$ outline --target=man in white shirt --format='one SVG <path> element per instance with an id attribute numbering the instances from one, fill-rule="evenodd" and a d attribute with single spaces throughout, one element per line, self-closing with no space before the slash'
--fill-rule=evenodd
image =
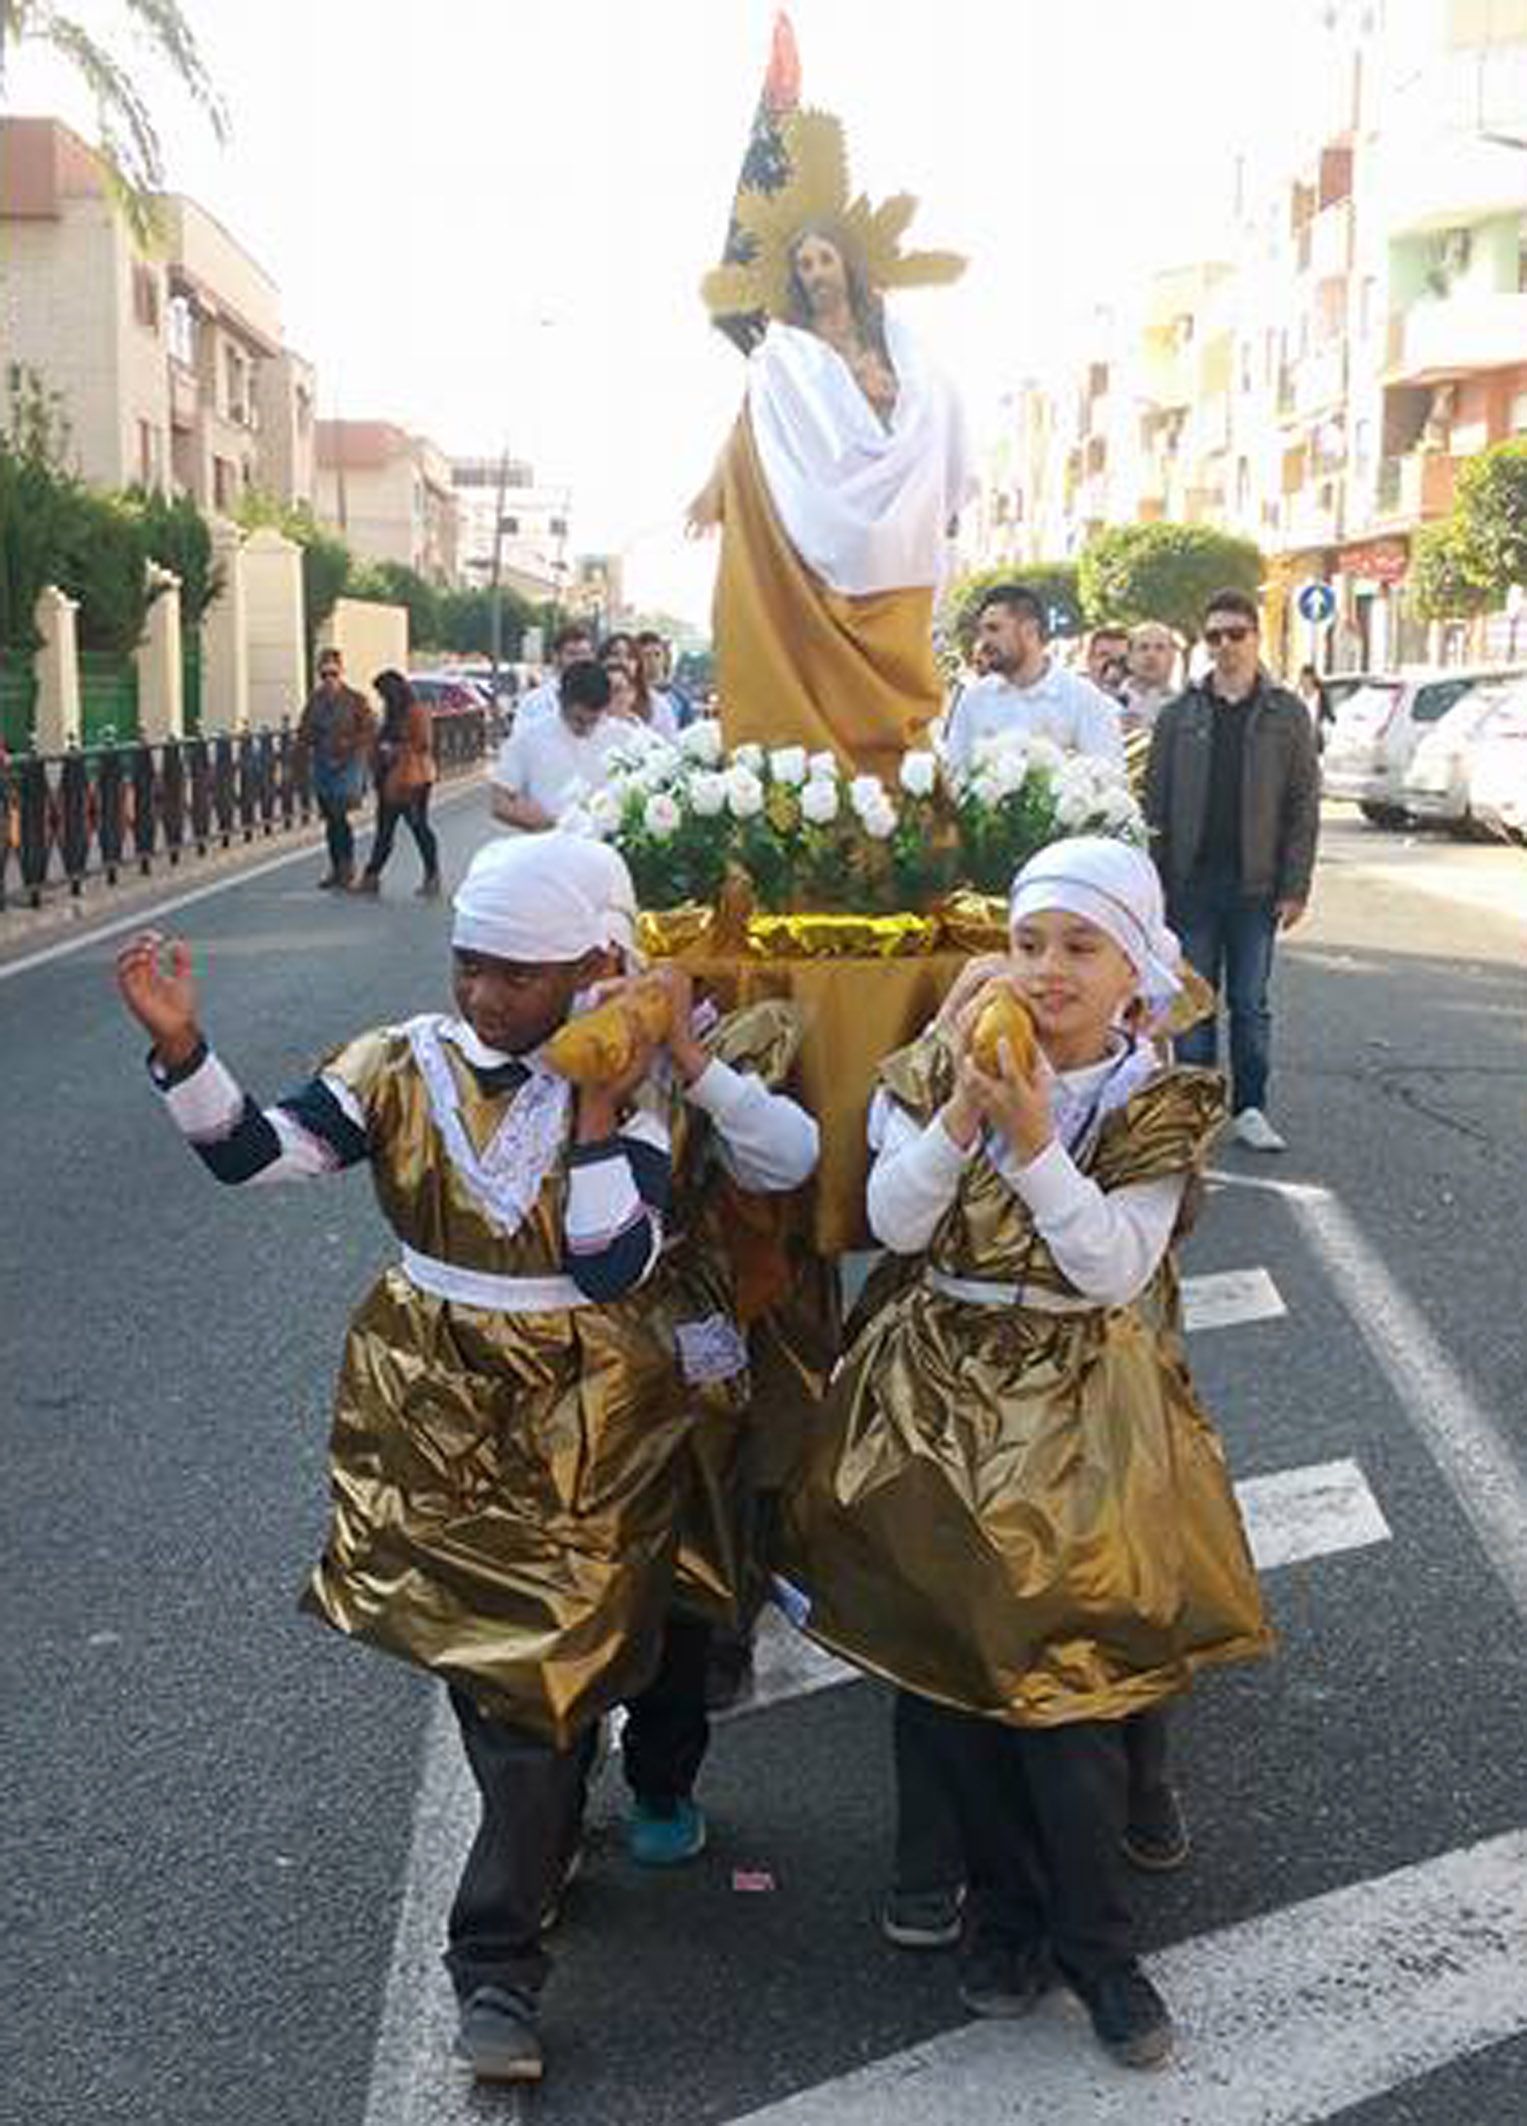
<path id="1" fill-rule="evenodd" d="M 492 813 L 499 823 L 529 831 L 551 830 L 566 809 L 606 783 L 608 754 L 634 727 L 609 715 L 610 679 L 601 665 L 592 661 L 573 662 L 561 677 L 559 713 L 518 723 L 502 747 L 492 774 Z"/>
<path id="2" fill-rule="evenodd" d="M 572 622 L 559 629 L 552 641 L 553 669 L 548 676 L 517 703 L 515 715 L 516 728 L 555 717 L 560 707 L 560 684 L 562 676 L 573 664 L 593 660 L 595 653 L 594 637 L 584 623 Z"/>
<path id="3" fill-rule="evenodd" d="M 1044 602 L 1029 588 L 1017 583 L 994 586 L 982 599 L 976 637 L 989 662 L 989 673 L 962 694 L 950 715 L 943 748 L 949 767 L 960 771 L 969 767 L 979 740 L 1008 733 L 1046 737 L 1067 751 L 1100 756 L 1124 767 L 1119 709 L 1090 680 L 1059 665 L 1048 650 L 1048 618 Z"/>

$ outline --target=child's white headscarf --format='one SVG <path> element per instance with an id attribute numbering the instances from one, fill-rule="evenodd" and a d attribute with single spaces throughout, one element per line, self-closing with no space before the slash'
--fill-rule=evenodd
<path id="1" fill-rule="evenodd" d="M 1142 851 L 1120 840 L 1097 836 L 1082 836 L 1059 841 L 1039 851 L 1020 870 L 1013 884 L 1010 907 L 1010 929 L 1031 915 L 1054 909 L 1076 914 L 1097 925 L 1117 944 L 1138 974 L 1141 994 L 1152 1020 L 1159 1016 L 1181 990 L 1182 955 L 1178 939 L 1166 923 L 1161 885 L 1154 863 Z"/>
<path id="2" fill-rule="evenodd" d="M 619 952 L 629 968 L 642 964 L 637 944 L 638 903 L 628 865 L 616 850 L 592 836 L 561 832 L 552 838 L 568 846 L 563 859 L 583 878 L 584 887 L 604 913 L 606 928 L 605 944 Z"/>
<path id="3" fill-rule="evenodd" d="M 452 946 L 528 965 L 575 962 L 608 945 L 611 926 L 604 895 L 594 887 L 588 865 L 569 835 L 546 833 L 497 838 L 477 851 L 453 899 Z"/>

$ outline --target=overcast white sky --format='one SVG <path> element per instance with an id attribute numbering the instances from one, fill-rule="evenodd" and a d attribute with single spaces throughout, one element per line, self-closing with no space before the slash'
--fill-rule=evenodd
<path id="1" fill-rule="evenodd" d="M 281 285 L 288 339 L 317 363 L 322 412 L 397 419 L 456 451 L 512 448 L 573 488 L 576 545 L 625 552 L 628 585 L 639 600 L 703 620 L 714 557 L 681 539 L 682 505 L 703 477 L 739 398 L 741 358 L 707 326 L 696 283 L 717 254 L 767 50 L 775 0 L 432 0 L 185 0 L 234 120 L 233 141 L 222 151 L 186 102 L 143 67 L 167 145 L 170 182 L 215 212 Z M 978 432 L 989 425 L 999 390 L 1036 368 L 1124 273 L 1205 253 L 1228 191 L 1232 152 L 1287 122 L 1307 57 L 1298 40 L 1309 0 L 793 0 L 805 95 L 845 118 L 856 185 L 877 197 L 906 188 L 922 199 L 912 240 L 966 252 L 971 268 L 956 289 L 909 292 L 899 301 L 965 392 Z M 89 110 L 58 74 L 22 52 L 7 83 L 12 111 L 55 109 L 89 130 Z M 120 41 L 122 14 L 105 0 L 78 0 L 77 11 Z"/>

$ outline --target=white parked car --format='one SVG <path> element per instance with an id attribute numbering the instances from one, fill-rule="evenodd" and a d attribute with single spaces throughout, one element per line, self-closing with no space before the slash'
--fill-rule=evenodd
<path id="1" fill-rule="evenodd" d="M 1365 817 L 1377 825 L 1402 825 L 1407 816 L 1405 774 L 1413 754 L 1425 733 L 1481 682 L 1519 676 L 1511 667 L 1488 670 L 1421 670 L 1372 681 L 1357 689 L 1339 708 L 1322 757 L 1323 794 L 1356 802 Z"/>
<path id="2" fill-rule="evenodd" d="M 1527 681 L 1511 689 L 1482 723 L 1471 741 L 1468 754 L 1468 793 L 1470 813 L 1481 824 L 1527 840 Z"/>
<path id="3" fill-rule="evenodd" d="M 1470 796 L 1470 751 L 1475 735 L 1504 700 L 1511 698 L 1517 682 L 1489 680 L 1470 689 L 1419 739 L 1404 775 L 1404 810 L 1412 819 L 1466 830 L 1473 820 Z"/>

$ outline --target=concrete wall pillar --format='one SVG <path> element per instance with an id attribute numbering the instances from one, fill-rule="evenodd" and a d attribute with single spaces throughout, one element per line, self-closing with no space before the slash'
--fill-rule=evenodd
<path id="1" fill-rule="evenodd" d="M 300 547 L 268 526 L 252 533 L 243 545 L 243 564 L 248 664 L 248 722 L 252 728 L 276 725 L 299 714 L 306 694 L 304 603 Z"/>
<path id="2" fill-rule="evenodd" d="M 151 562 L 148 570 L 150 586 L 158 591 L 149 608 L 144 638 L 135 654 L 138 678 L 139 734 L 144 743 L 157 744 L 184 736 L 184 682 L 182 654 L 181 584 L 179 576 Z"/>
<path id="3" fill-rule="evenodd" d="M 76 625 L 77 602 L 55 586 L 47 586 L 40 592 L 34 612 L 34 623 L 42 640 L 34 661 L 37 686 L 34 737 L 34 749 L 39 753 L 59 753 L 80 742 L 81 712 Z"/>
<path id="4" fill-rule="evenodd" d="M 248 723 L 249 707 L 247 622 L 243 562 L 244 535 L 229 521 L 215 518 L 212 527 L 214 565 L 223 582 L 220 593 L 207 610 L 202 620 L 202 732 L 207 735 L 235 730 Z"/>

